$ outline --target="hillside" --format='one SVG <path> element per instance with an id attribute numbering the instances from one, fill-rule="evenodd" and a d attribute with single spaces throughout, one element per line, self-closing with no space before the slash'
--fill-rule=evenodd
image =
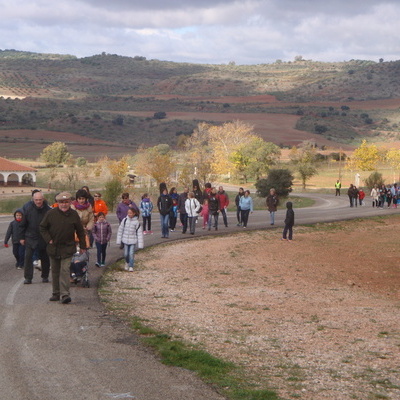
<path id="1" fill-rule="evenodd" d="M 306 139 L 312 139 L 320 146 L 356 146 L 361 138 L 368 137 L 378 140 L 399 140 L 400 74 L 400 61 L 379 63 L 356 60 L 338 63 L 324 63 L 305 60 L 248 66 L 224 65 L 201 65 L 154 60 L 138 56 L 133 58 L 107 54 L 83 58 L 66 55 L 42 54 L 5 50 L 0 53 L 0 140 L 4 143 L 15 141 L 13 131 L 22 129 L 47 131 L 46 141 L 51 141 L 52 132 L 67 132 L 90 138 L 110 142 L 134 149 L 141 145 L 150 146 L 164 142 L 176 147 L 181 135 L 189 135 L 201 120 L 213 123 L 242 119 L 255 126 L 255 131 L 266 139 L 283 146 L 295 145 Z M 40 143 L 31 139 L 32 151 L 40 151 Z M 166 119 L 154 118 L 155 112 L 166 112 Z M 4 136 L 1 130 L 7 130 Z"/>

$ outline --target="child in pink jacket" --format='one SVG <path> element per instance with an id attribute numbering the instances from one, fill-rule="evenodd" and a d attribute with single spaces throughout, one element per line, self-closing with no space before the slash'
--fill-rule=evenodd
<path id="1" fill-rule="evenodd" d="M 208 199 L 204 199 L 204 202 L 203 202 L 201 211 L 199 215 L 203 217 L 203 228 L 201 229 L 205 229 L 206 225 L 207 227 L 209 216 L 209 210 Z"/>

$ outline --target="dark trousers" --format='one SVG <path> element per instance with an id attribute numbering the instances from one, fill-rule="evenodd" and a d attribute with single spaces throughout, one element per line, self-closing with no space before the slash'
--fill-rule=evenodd
<path id="1" fill-rule="evenodd" d="M 335 196 L 340 196 L 340 189 L 336 188 L 336 191 Z"/>
<path id="2" fill-rule="evenodd" d="M 147 230 L 151 231 L 151 215 L 147 216 L 143 216 L 143 231 L 147 231 Z M 149 229 L 146 229 L 147 228 Z"/>
<path id="3" fill-rule="evenodd" d="M 283 232 L 283 239 L 287 239 L 288 238 L 288 240 L 292 240 L 293 236 L 293 225 L 284 224 L 286 225 L 285 226 Z M 287 236 L 288 233 L 288 237 Z"/>
<path id="4" fill-rule="evenodd" d="M 241 211 L 240 207 L 237 207 L 237 210 L 236 214 L 238 223 L 241 224 L 242 222 L 241 215 Z"/>
<path id="5" fill-rule="evenodd" d="M 180 220 L 182 224 L 182 233 L 186 233 L 188 225 L 188 214 L 186 213 L 180 213 Z"/>
<path id="6" fill-rule="evenodd" d="M 220 210 L 223 218 L 223 220 L 225 227 L 228 227 L 228 223 L 227 218 L 226 209 L 224 208 Z"/>
<path id="7" fill-rule="evenodd" d="M 177 219 L 176 215 L 170 214 L 169 222 L 169 226 L 171 230 L 175 230 Z"/>
<path id="8" fill-rule="evenodd" d="M 20 244 L 21 243 L 13 243 L 13 254 L 16 260 L 16 267 L 24 267 L 25 250 L 25 246 Z"/>
<path id="9" fill-rule="evenodd" d="M 106 252 L 108 243 L 103 243 L 96 242 L 97 254 L 97 261 L 101 266 L 101 264 L 105 264 Z"/>
<path id="10" fill-rule="evenodd" d="M 241 216 L 242 222 L 244 227 L 247 227 L 248 219 L 249 219 L 250 209 L 248 210 L 241 210 Z"/>
<path id="11" fill-rule="evenodd" d="M 217 212 L 213 213 L 213 212 L 209 214 L 208 223 L 208 230 L 212 229 L 211 228 L 212 219 L 214 218 L 214 225 L 216 230 L 218 230 L 218 221 L 219 213 Z"/>
<path id="12" fill-rule="evenodd" d="M 350 207 L 353 207 L 353 198 L 350 194 L 348 197 L 349 197 L 350 205 Z"/>
<path id="13" fill-rule="evenodd" d="M 25 248 L 24 271 L 24 278 L 28 280 L 33 280 L 33 260 L 32 258 L 34 250 L 27 242 Z M 41 266 L 42 270 L 41 277 L 46 279 L 49 277 L 50 265 L 50 261 L 46 251 L 46 249 L 37 248 L 38 258 L 41 262 Z"/>

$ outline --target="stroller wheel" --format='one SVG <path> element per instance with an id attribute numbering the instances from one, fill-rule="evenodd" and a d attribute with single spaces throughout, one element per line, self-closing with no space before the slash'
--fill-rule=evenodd
<path id="1" fill-rule="evenodd" d="M 86 276 L 82 281 L 82 287 L 84 287 L 89 288 L 90 286 L 89 280 Z"/>

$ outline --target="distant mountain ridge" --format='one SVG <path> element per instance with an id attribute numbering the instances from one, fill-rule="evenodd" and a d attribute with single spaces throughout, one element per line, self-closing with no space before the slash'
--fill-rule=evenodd
<path id="1" fill-rule="evenodd" d="M 42 141 L 51 141 L 52 132 L 68 132 L 132 148 L 166 143 L 175 147 L 203 121 L 216 124 L 239 119 L 255 126 L 256 132 L 266 140 L 284 146 L 291 146 L 307 139 L 313 140 L 320 146 L 357 145 L 362 138 L 385 141 L 400 140 L 400 117 L 396 100 L 400 98 L 400 61 L 378 62 L 363 60 L 329 63 L 301 59 L 291 62 L 277 61 L 271 64 L 247 65 L 219 65 L 178 63 L 170 61 L 148 60 L 142 56 L 128 57 L 104 53 L 88 57 L 79 58 L 72 55 L 45 54 L 11 50 L 0 50 L 0 141 L 11 144 L 15 139 L 19 144 L 23 138 L 12 134 L 13 130 L 38 130 L 49 133 Z"/>

